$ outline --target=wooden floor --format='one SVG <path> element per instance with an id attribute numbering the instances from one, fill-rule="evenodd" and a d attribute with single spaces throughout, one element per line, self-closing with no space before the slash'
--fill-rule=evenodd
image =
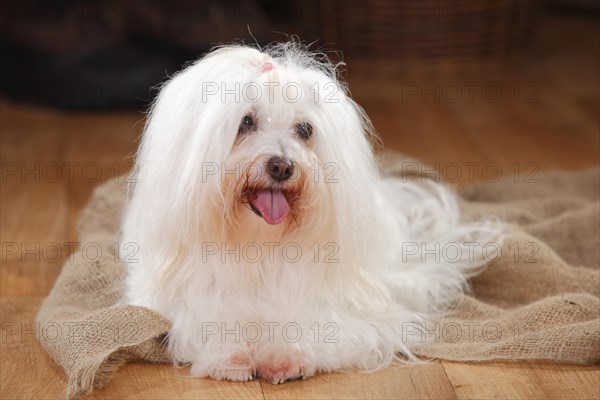
<path id="1" fill-rule="evenodd" d="M 349 66 L 349 83 L 355 98 L 369 113 L 386 146 L 421 158 L 435 165 L 447 177 L 462 185 L 476 179 L 491 179 L 489 165 L 503 174 L 524 179 L 527 174 L 549 169 L 578 169 L 598 165 L 600 161 L 598 54 L 597 24 L 589 27 L 591 33 L 584 41 L 570 37 L 575 21 L 557 21 L 561 29 L 550 32 L 544 43 L 568 43 L 564 46 L 541 47 L 540 61 L 523 63 L 509 68 L 479 66 L 458 70 L 439 65 L 428 68 L 404 69 L 398 74 L 389 64 L 374 72 L 372 66 L 358 64 Z M 142 115 L 134 113 L 73 114 L 3 101 L 0 106 L 2 176 L 1 209 L 2 260 L 0 286 L 2 323 L 0 398 L 57 398 L 63 396 L 65 378 L 62 372 L 36 343 L 33 320 L 43 298 L 50 290 L 68 252 L 67 242 L 76 241 L 75 223 L 94 186 L 126 170 L 143 123 Z M 90 398 L 269 398 L 435 398 L 439 399 L 572 398 L 599 398 L 600 368 L 543 363 L 501 362 L 474 364 L 435 361 L 422 366 L 392 367 L 377 373 L 344 372 L 320 375 L 308 380 L 275 386 L 258 381 L 241 384 L 189 378 L 187 370 L 164 365 L 137 364 L 124 366 L 107 388 L 95 391 Z M 501 86 L 503 95 L 495 103 L 476 89 L 472 101 L 465 93 L 459 100 L 448 91 L 437 100 L 434 95 L 408 95 L 426 79 L 431 84 L 440 83 L 440 90 L 469 82 L 478 82 L 480 87 L 491 82 Z M 8 254 L 5 243 L 17 243 L 20 248 L 18 254 Z M 461 165 L 458 178 L 448 167 L 452 162 Z M 56 180 L 57 165 L 63 176 Z"/>

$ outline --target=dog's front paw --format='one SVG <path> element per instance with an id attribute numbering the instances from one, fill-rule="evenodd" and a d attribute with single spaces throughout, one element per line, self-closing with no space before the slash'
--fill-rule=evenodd
<path id="1" fill-rule="evenodd" d="M 245 354 L 237 354 L 232 356 L 224 362 L 212 368 L 208 372 L 208 376 L 213 379 L 218 380 L 227 380 L 231 381 L 244 382 L 252 380 L 256 377 L 256 370 L 253 362 L 249 356 Z"/>
<path id="2" fill-rule="evenodd" d="M 268 356 L 263 358 L 258 364 L 258 375 L 263 379 L 273 384 L 278 384 L 289 380 L 293 380 L 301 378 L 304 379 L 314 374 L 313 370 L 301 352 L 296 351 L 286 353 L 282 352 L 278 354 L 273 353 Z"/>

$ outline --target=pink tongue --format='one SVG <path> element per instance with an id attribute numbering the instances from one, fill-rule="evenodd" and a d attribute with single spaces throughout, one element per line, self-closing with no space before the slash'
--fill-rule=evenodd
<path id="1" fill-rule="evenodd" d="M 278 224 L 286 217 L 290 210 L 289 205 L 283 193 L 277 191 L 273 192 L 269 190 L 264 190 L 256 193 L 256 196 L 250 196 L 250 201 L 255 208 L 259 210 L 264 220 L 269 224 L 273 225 Z"/>

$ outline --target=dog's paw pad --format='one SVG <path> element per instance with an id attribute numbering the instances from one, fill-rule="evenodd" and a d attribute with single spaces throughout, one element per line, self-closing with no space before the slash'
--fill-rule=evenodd
<path id="1" fill-rule="evenodd" d="M 216 380 L 227 380 L 231 381 L 244 382 L 252 380 L 256 377 L 255 369 L 251 359 L 244 355 L 237 355 L 232 357 L 223 365 L 217 368 L 213 369 L 209 375 L 212 378 Z"/>
<path id="2" fill-rule="evenodd" d="M 289 380 L 304 379 L 309 375 L 305 366 L 305 360 L 298 355 L 284 355 L 272 357 L 258 366 L 258 375 L 264 380 L 273 384 L 279 384 Z"/>

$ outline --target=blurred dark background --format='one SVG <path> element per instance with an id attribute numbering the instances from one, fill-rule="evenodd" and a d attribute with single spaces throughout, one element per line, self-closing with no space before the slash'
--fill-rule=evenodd
<path id="1" fill-rule="evenodd" d="M 294 35 L 318 48 L 340 50 L 330 56 L 335 59 L 343 56 L 348 63 L 356 62 L 357 75 L 387 74 L 399 79 L 416 71 L 425 71 L 430 79 L 442 70 L 460 72 L 468 68 L 505 69 L 527 67 L 538 61 L 555 41 L 551 36 L 571 35 L 574 41 L 581 40 L 575 32 L 564 32 L 559 24 L 548 29 L 548 21 L 558 17 L 597 21 L 600 2 L 583 0 L 484 1 L 305 0 L 301 1 L 254 0 L 145 1 L 129 0 L 91 1 L 25 1 L 3 1 L 0 26 L 2 55 L 1 68 L 1 94 L 7 98 L 20 102 L 39 103 L 69 110 L 143 109 L 155 93 L 152 88 L 189 61 L 197 58 L 216 44 L 234 41 L 264 44 Z"/>

